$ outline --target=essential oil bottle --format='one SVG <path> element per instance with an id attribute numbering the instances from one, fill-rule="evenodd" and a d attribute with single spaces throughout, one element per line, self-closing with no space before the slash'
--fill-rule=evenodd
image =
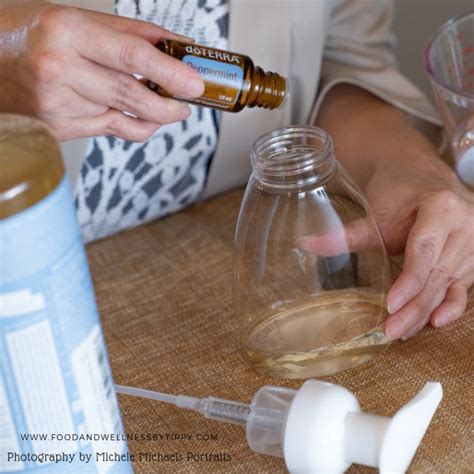
<path id="1" fill-rule="evenodd" d="M 281 108 L 284 104 L 289 94 L 289 87 L 288 80 L 276 73 L 266 72 L 261 68 L 255 65 L 250 57 L 241 54 L 174 40 L 162 40 L 156 45 L 159 50 L 183 62 L 198 72 L 203 78 L 205 85 L 204 93 L 200 97 L 191 99 L 174 96 L 153 82 L 148 83 L 149 88 L 164 96 L 215 109 L 231 112 L 239 112 L 245 107 L 258 107 L 270 109 Z"/>

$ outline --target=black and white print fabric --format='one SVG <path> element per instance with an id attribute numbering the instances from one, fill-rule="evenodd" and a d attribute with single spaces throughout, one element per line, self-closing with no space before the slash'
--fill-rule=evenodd
<path id="1" fill-rule="evenodd" d="M 111 137 L 91 139 L 76 187 L 76 203 L 79 222 L 85 242 L 105 237 L 121 230 L 141 224 L 178 210 L 198 200 L 204 188 L 209 162 L 216 147 L 218 135 L 218 113 L 209 109 L 192 106 L 193 113 L 186 121 L 161 127 L 145 144 L 138 144 Z M 197 42 L 222 49 L 227 49 L 228 9 L 227 0 L 116 0 L 116 14 L 153 22 L 174 32 L 194 38 Z"/>

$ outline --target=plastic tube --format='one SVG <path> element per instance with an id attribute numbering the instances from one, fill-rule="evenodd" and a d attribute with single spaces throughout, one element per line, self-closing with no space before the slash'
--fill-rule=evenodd
<path id="1" fill-rule="evenodd" d="M 120 385 L 115 385 L 116 393 L 127 395 L 151 399 L 175 405 L 180 408 L 184 408 L 196 411 L 208 418 L 224 422 L 242 425 L 246 425 L 247 419 L 250 412 L 250 406 L 245 404 L 213 397 L 209 397 L 202 399 L 181 395 L 172 395 L 154 391 L 131 387 Z"/>

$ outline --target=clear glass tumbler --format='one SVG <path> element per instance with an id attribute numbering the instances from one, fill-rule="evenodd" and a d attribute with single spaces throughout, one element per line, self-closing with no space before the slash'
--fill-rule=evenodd
<path id="1" fill-rule="evenodd" d="M 276 377 L 299 378 L 327 375 L 365 363 L 390 343 L 383 330 L 383 324 L 386 319 L 386 294 L 391 283 L 390 265 L 381 235 L 365 197 L 334 158 L 332 140 L 323 130 L 313 127 L 289 127 L 269 133 L 256 141 L 251 154 L 253 170 L 242 204 L 237 226 L 234 253 L 234 292 L 236 309 L 242 323 L 244 356 L 254 368 Z"/>
<path id="2" fill-rule="evenodd" d="M 460 179 L 469 187 L 474 188 L 474 11 L 451 20 L 442 27 L 425 49 L 425 63 L 433 88 L 437 104 L 450 145 L 455 162 L 456 171 Z"/>

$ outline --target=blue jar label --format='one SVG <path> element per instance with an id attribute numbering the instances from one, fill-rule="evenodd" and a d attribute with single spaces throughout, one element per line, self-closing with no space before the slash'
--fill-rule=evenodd
<path id="1" fill-rule="evenodd" d="M 117 455 L 128 453 L 127 446 L 96 306 L 86 258 L 77 224 L 72 194 L 66 176 L 54 191 L 40 202 L 14 216 L 0 221 L 0 326 L 1 330 L 0 353 L 2 376 L 0 383 L 0 472 L 97 473 L 132 473 L 130 462 L 115 461 Z"/>
<path id="2" fill-rule="evenodd" d="M 193 99 L 193 102 L 209 106 L 223 109 L 227 109 L 234 105 L 238 98 L 243 82 L 243 72 L 242 68 L 236 65 L 192 55 L 187 55 L 182 58 L 184 63 L 191 67 L 201 75 L 206 85 L 206 92 L 210 89 L 219 86 L 220 94 L 212 93 L 213 98 L 207 97 L 202 97 L 197 99 Z"/>

